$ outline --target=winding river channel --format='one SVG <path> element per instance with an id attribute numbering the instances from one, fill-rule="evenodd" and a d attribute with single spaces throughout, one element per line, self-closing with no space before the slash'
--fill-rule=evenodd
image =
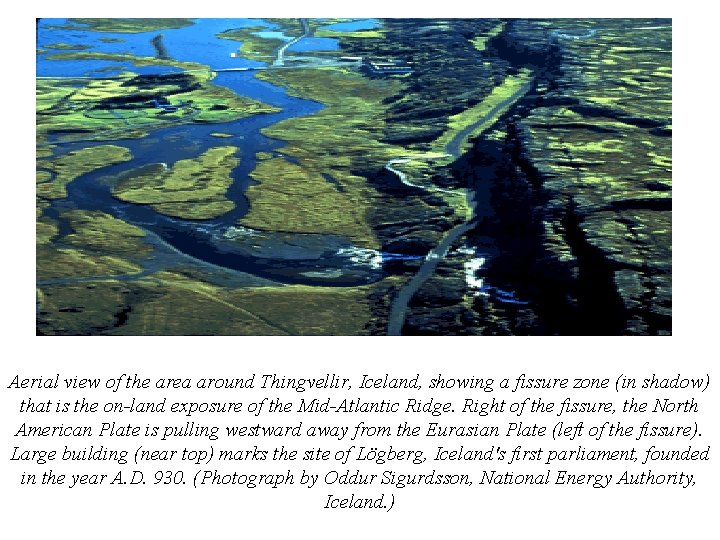
<path id="1" fill-rule="evenodd" d="M 237 93 L 277 107 L 279 112 L 253 116 L 224 124 L 185 124 L 154 129 L 145 138 L 96 141 L 56 142 L 55 155 L 102 144 L 119 144 L 131 150 L 133 160 L 93 171 L 77 178 L 67 186 L 68 197 L 54 202 L 46 213 L 57 219 L 64 209 L 100 210 L 142 228 L 148 232 L 148 241 L 165 255 L 139 262 L 145 270 L 125 277 L 135 280 L 159 269 L 159 260 L 166 266 L 191 263 L 233 270 L 278 282 L 346 286 L 375 282 L 383 277 L 383 261 L 401 256 L 356 247 L 346 238 L 334 235 L 296 234 L 256 231 L 239 226 L 237 222 L 249 210 L 244 193 L 252 181 L 249 174 L 255 168 L 257 152 L 274 152 L 286 143 L 262 135 L 261 129 L 286 119 L 311 114 L 322 109 L 323 104 L 290 96 L 285 89 L 256 79 L 252 71 L 218 72 L 213 82 Z M 240 165 L 233 170 L 233 182 L 226 196 L 235 203 L 235 209 L 215 219 L 199 221 L 176 219 L 159 214 L 148 206 L 122 202 L 112 196 L 112 179 L 136 169 L 161 163 L 171 166 L 178 160 L 195 158 L 208 149 L 224 145 L 239 146 Z M 172 59 L 209 65 L 213 70 L 261 66 L 265 64 L 230 56 L 240 43 L 219 38 L 215 35 L 230 28 L 260 26 L 275 34 L 276 25 L 258 19 L 195 19 L 195 24 L 184 28 L 163 30 L 163 43 Z M 42 19 L 39 30 L 38 48 L 57 42 L 88 47 L 92 51 L 153 56 L 152 38 L 159 32 L 120 34 L 93 32 L 63 19 Z M 48 59 L 52 51 L 38 54 L 37 75 L 44 77 L 106 77 L 127 70 L 145 74 L 178 71 L 174 68 L 138 67 L 128 63 L 93 60 L 68 60 Z M 288 43 L 281 49 L 305 51 L 337 48 L 337 40 L 322 38 L 311 44 L 301 42 L 307 34 L 307 26 L 298 24 L 298 36 L 282 36 Z M 231 136 L 220 139 L 210 134 L 219 131 Z"/>
<path id="2" fill-rule="evenodd" d="M 264 136 L 260 130 L 283 120 L 312 114 L 324 108 L 320 103 L 293 97 L 283 88 L 256 79 L 254 71 L 217 71 L 213 83 L 280 109 L 277 113 L 257 115 L 222 124 L 184 124 L 155 128 L 142 139 L 122 139 L 122 131 L 113 140 L 79 141 L 50 139 L 55 156 L 97 145 L 117 144 L 128 148 L 133 155 L 130 161 L 98 169 L 80 176 L 67 185 L 67 198 L 54 201 L 45 213 L 60 222 L 60 240 L 72 230 L 62 218 L 63 211 L 77 209 L 102 211 L 146 230 L 146 242 L 154 247 L 152 255 L 135 262 L 143 269 L 135 273 L 109 276 L 49 279 L 37 283 L 49 285 L 108 279 L 127 281 L 148 277 L 160 270 L 187 265 L 200 266 L 211 281 L 225 285 L 261 285 L 271 283 L 296 283 L 331 286 L 351 286 L 375 282 L 384 277 L 383 266 L 387 260 L 423 258 L 358 248 L 347 238 L 330 234 L 295 234 L 252 230 L 237 224 L 249 209 L 244 193 L 253 181 L 249 174 L 255 169 L 257 152 L 275 153 L 286 143 Z M 122 202 L 111 195 L 115 179 L 143 167 L 172 166 L 176 161 L 195 158 L 212 147 L 237 146 L 240 163 L 232 172 L 233 180 L 226 197 L 235 203 L 234 209 L 214 219 L 197 221 L 172 218 L 158 213 L 149 206 Z M 103 78 L 127 71 L 143 74 L 167 73 L 179 70 L 169 66 L 138 67 L 129 62 L 98 60 L 67 60 L 47 58 L 55 52 L 45 49 L 56 42 L 79 46 L 94 52 L 155 56 L 152 40 L 159 32 L 120 34 L 95 32 L 63 19 L 43 19 L 39 25 L 37 76 L 49 78 Z M 295 36 L 280 33 L 276 25 L 260 19 L 195 19 L 195 24 L 183 28 L 162 30 L 163 48 L 172 59 L 206 65 L 214 70 L 267 67 L 262 63 L 231 56 L 240 43 L 216 37 L 226 29 L 255 26 L 264 28 L 261 32 L 286 41 L 275 53 L 274 66 L 282 66 L 285 52 L 337 49 L 337 39 L 312 37 L 306 22 L 300 19 Z M 488 195 L 478 188 L 466 194 L 472 212 L 466 221 L 449 230 L 424 259 L 417 273 L 403 286 L 392 302 L 387 334 L 400 336 L 411 298 L 433 274 L 454 243 L 486 217 Z M 531 81 L 472 125 L 459 132 L 445 147 L 445 156 L 457 159 L 468 136 L 488 127 L 492 118 L 518 101 L 533 86 Z M 420 189 L 447 191 L 442 189 L 416 185 L 395 167 L 409 159 L 393 159 L 385 166 L 405 184 Z M 335 31 L 351 31 L 360 26 L 370 29 L 377 22 L 370 20 L 332 25 Z M 474 274 L 485 262 L 479 254 L 471 263 Z M 227 134 L 223 139 L 211 135 L 215 132 Z"/>

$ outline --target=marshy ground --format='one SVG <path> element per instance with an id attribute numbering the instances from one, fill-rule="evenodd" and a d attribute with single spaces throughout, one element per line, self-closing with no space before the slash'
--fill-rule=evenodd
<path id="1" fill-rule="evenodd" d="M 524 334 L 668 334 L 671 330 L 671 29 L 668 21 L 567 19 L 557 20 L 71 19 L 40 21 L 37 97 L 37 329 L 41 334 L 108 334 L 353 335 L 386 334 L 392 316 L 392 333 L 449 335 Z M 410 72 L 375 76 L 354 58 L 410 62 Z M 255 70 L 233 74 L 234 65 Z"/>

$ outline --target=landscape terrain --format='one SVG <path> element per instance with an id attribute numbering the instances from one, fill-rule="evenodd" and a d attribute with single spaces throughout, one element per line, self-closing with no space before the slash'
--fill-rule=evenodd
<path id="1" fill-rule="evenodd" d="M 667 19 L 164 19 L 39 19 L 37 24 L 36 173 L 36 330 L 41 335 L 670 335 L 672 330 L 672 27 Z"/>

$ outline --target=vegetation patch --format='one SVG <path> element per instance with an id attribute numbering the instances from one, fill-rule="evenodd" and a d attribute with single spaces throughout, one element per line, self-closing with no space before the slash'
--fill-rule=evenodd
<path id="1" fill-rule="evenodd" d="M 70 21 L 87 26 L 86 30 L 98 32 L 121 33 L 139 33 L 155 31 L 166 29 L 174 29 L 190 26 L 195 23 L 191 19 L 185 18 L 71 18 Z"/>
<path id="2" fill-rule="evenodd" d="M 272 37 L 263 37 L 257 32 L 267 31 L 267 28 L 259 27 L 248 27 L 230 30 L 217 34 L 218 38 L 242 42 L 238 53 L 243 57 L 252 60 L 268 62 L 274 58 L 274 52 L 287 41 Z"/>
<path id="3" fill-rule="evenodd" d="M 166 215 L 188 219 L 211 219 L 234 209 L 235 204 L 224 196 L 232 181 L 231 171 L 240 163 L 236 155 L 238 148 L 233 146 L 225 146 L 210 149 L 196 159 L 181 160 L 169 168 L 162 164 L 145 167 L 126 174 L 119 180 L 113 191 L 114 195 L 121 200 L 138 204 L 149 204 L 158 212 Z"/>
<path id="4" fill-rule="evenodd" d="M 120 53 L 109 53 L 89 51 L 72 52 L 58 53 L 47 56 L 47 60 L 99 60 L 113 62 L 130 62 L 139 67 L 150 66 L 170 66 L 178 68 L 182 70 L 209 70 L 209 67 L 199 63 L 178 61 L 170 59 L 162 59 L 154 57 L 144 57 Z"/>
<path id="5" fill-rule="evenodd" d="M 77 44 L 59 43 L 54 43 L 56 44 L 51 44 L 44 46 L 48 49 L 61 50 L 83 50 L 91 48 L 90 46 L 86 45 Z"/>
<path id="6" fill-rule="evenodd" d="M 53 171 L 55 179 L 50 179 L 44 175 L 39 178 L 40 182 L 36 187 L 36 192 L 39 197 L 46 199 L 59 199 L 67 196 L 66 185 L 76 178 L 91 171 L 130 160 L 132 156 L 127 148 L 114 145 L 101 145 L 70 152 L 66 154 L 51 160 L 43 160 L 38 163 L 38 167 L 46 171 Z"/>
<path id="7" fill-rule="evenodd" d="M 100 211 L 74 210 L 62 213 L 62 217 L 66 219 L 73 231 L 62 239 L 65 244 L 81 249 L 103 253 L 109 253 L 137 258 L 150 253 L 151 247 L 142 240 L 146 235 L 142 229 Z"/>
<path id="8" fill-rule="evenodd" d="M 386 31 L 382 29 L 376 29 L 353 31 L 340 31 L 324 28 L 320 28 L 313 33 L 314 37 L 344 38 L 353 39 L 381 39 L 385 37 Z"/>
<path id="9" fill-rule="evenodd" d="M 38 245 L 36 250 L 37 266 L 36 276 L 38 280 L 85 277 L 108 276 L 137 273 L 141 270 L 140 266 L 120 256 L 95 254 L 84 250 L 65 247 L 54 247 L 50 245 Z"/>
<path id="10" fill-rule="evenodd" d="M 228 289 L 197 281 L 177 273 L 161 272 L 154 275 L 153 281 L 145 279 L 132 283 L 137 300 L 125 324 L 111 333 L 134 335 L 358 335 L 367 334 L 366 326 L 371 317 L 369 295 L 376 289 L 376 285 L 349 288 L 304 286 L 300 285 Z"/>
<path id="11" fill-rule="evenodd" d="M 87 138 L 104 139 L 115 139 L 119 137 L 143 137 L 149 130 L 162 126 L 192 122 L 215 123 L 229 122 L 255 114 L 274 112 L 278 109 L 255 100 L 239 96 L 228 88 L 212 85 L 210 72 L 203 71 L 191 73 L 137 76 L 130 74 L 114 79 L 96 80 L 91 81 L 39 80 L 36 87 L 37 136 L 42 141 L 49 133 L 80 134 Z M 157 106 L 155 100 L 165 100 L 172 108 L 165 108 Z"/>
<path id="12" fill-rule="evenodd" d="M 137 273 L 142 269 L 136 261 L 151 252 L 151 247 L 143 241 L 145 234 L 143 230 L 105 213 L 98 211 L 72 210 L 60 214 L 72 231 L 63 237 L 61 242 L 55 242 L 59 231 L 57 221 L 39 214 L 36 226 L 37 248 L 37 280 L 68 278 L 104 277 Z"/>
<path id="13" fill-rule="evenodd" d="M 251 208 L 243 223 L 277 222 L 281 217 L 273 217 L 270 202 L 273 197 L 282 197 L 284 206 L 293 204 L 305 209 L 303 216 L 297 210 L 288 226 L 295 232 L 318 232 L 341 231 L 363 247 L 378 247 L 378 241 L 366 217 L 378 195 L 368 184 L 366 178 L 357 174 L 358 170 L 381 170 L 387 161 L 404 153 L 404 148 L 380 142 L 385 125 L 385 99 L 399 91 L 403 84 L 399 80 L 369 79 L 352 70 L 326 69 L 308 70 L 278 70 L 260 73 L 257 77 L 287 87 L 292 94 L 324 103 L 326 107 L 315 114 L 286 120 L 261 130 L 265 135 L 289 142 L 278 152 L 295 158 L 299 164 L 293 166 L 285 160 L 271 160 L 259 163 L 254 175 L 262 184 L 250 188 Z M 323 196 L 303 195 L 305 185 L 300 177 L 308 179 L 308 193 L 321 192 Z M 338 189 L 323 178 L 323 174 L 330 175 L 342 189 Z M 321 224 L 321 217 L 332 221 L 326 225 Z M 292 178 L 291 183 L 284 180 L 286 174 Z M 272 172 L 280 168 L 280 174 Z"/>
<path id="14" fill-rule="evenodd" d="M 365 218 L 365 203 L 363 199 L 363 188 L 355 187 L 354 194 L 341 193 L 315 169 L 294 164 L 281 157 L 260 161 L 251 176 L 260 183 L 248 187 L 247 194 L 250 204 L 250 212 L 239 222 L 245 226 L 256 229 L 287 232 L 338 234 L 366 243 L 372 242 L 373 232 Z"/>
<path id="15" fill-rule="evenodd" d="M 486 48 L 487 42 L 501 33 L 504 29 L 506 24 L 505 22 L 501 22 L 494 27 L 488 31 L 480 35 L 475 37 L 470 40 L 473 45 L 479 52 L 483 52 Z"/>
<path id="16" fill-rule="evenodd" d="M 532 79 L 532 71 L 523 68 L 518 75 L 508 75 L 503 82 L 492 90 L 489 95 L 478 104 L 450 117 L 448 123 L 448 129 L 437 139 L 431 144 L 436 152 L 448 152 L 450 144 L 458 144 L 459 153 L 463 153 L 467 148 L 468 140 L 472 137 L 476 137 L 494 125 L 497 121 L 517 100 L 529 88 L 529 84 Z"/>
<path id="17" fill-rule="evenodd" d="M 372 320 L 373 296 L 397 280 L 389 278 L 378 283 L 359 287 L 329 287 L 294 285 L 239 288 L 228 289 L 197 280 L 179 272 L 162 271 L 151 277 L 128 282 L 101 280 L 91 283 L 42 286 L 38 293 L 39 310 L 37 327 L 45 334 L 76 334 L 105 333 L 119 335 L 368 335 L 368 322 Z"/>

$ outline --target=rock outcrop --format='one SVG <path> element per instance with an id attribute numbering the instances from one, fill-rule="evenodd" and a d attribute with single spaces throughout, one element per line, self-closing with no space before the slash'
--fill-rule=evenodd
<path id="1" fill-rule="evenodd" d="M 449 166 L 434 171 L 434 185 L 471 187 L 485 210 L 466 242 L 488 261 L 479 272 L 486 286 L 478 292 L 457 286 L 462 266 L 450 257 L 449 266 L 424 284 L 410 303 L 404 334 L 502 334 L 659 335 L 671 333 L 671 32 L 669 20 L 564 20 L 508 20 L 497 34 L 488 38 L 480 55 L 471 43 L 499 21 L 449 21 L 426 29 L 408 20 L 387 21 L 390 40 L 374 43 L 369 53 L 389 57 L 383 46 L 391 42 L 400 56 L 415 63 L 416 71 L 407 93 L 391 101 L 386 136 L 420 148 L 446 126 L 447 117 L 481 100 L 502 77 L 524 67 L 532 69 L 536 87 L 496 124 L 495 131 L 478 138 L 473 149 Z M 405 245 L 407 233 L 394 227 L 385 228 L 399 243 Z M 416 236 L 422 236 L 415 220 L 406 217 Z M 437 222 L 429 219 L 423 230 L 435 232 Z M 408 210 L 405 197 L 397 206 Z"/>

